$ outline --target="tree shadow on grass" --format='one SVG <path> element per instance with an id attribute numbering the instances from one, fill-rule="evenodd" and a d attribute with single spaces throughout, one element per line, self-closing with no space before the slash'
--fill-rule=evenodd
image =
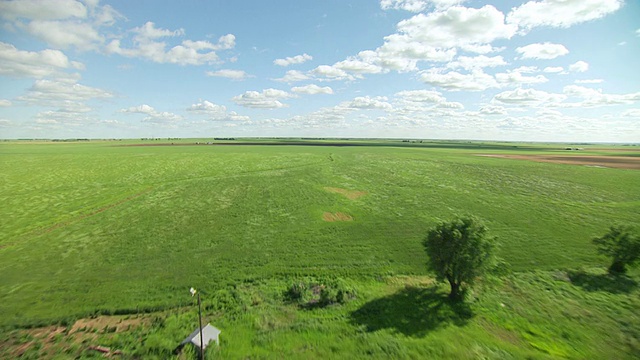
<path id="1" fill-rule="evenodd" d="M 616 294 L 625 293 L 629 293 L 638 287 L 638 282 L 631 278 L 625 275 L 593 274 L 582 271 L 571 271 L 567 273 L 572 284 L 582 287 L 584 290 L 592 292 L 595 291 L 603 291 Z"/>
<path id="2" fill-rule="evenodd" d="M 469 305 L 463 302 L 449 300 L 446 294 L 440 293 L 435 287 L 429 288 L 407 287 L 392 295 L 374 300 L 365 304 L 350 315 L 352 323 L 365 326 L 367 331 L 373 332 L 382 329 L 391 329 L 408 336 L 420 337 L 440 327 L 451 323 L 458 326 L 463 326 L 473 317 L 473 313 Z"/>

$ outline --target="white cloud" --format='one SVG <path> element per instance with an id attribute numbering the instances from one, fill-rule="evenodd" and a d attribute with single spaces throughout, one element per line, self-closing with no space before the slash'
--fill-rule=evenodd
<path id="1" fill-rule="evenodd" d="M 363 73 L 375 74 L 384 72 L 384 69 L 380 66 L 375 64 L 379 59 L 375 55 L 371 54 L 374 55 L 363 61 L 356 57 L 350 57 L 343 61 L 338 62 L 333 65 L 333 68 L 341 70 L 346 72 L 358 74 L 365 74 Z M 368 52 L 362 52 L 363 53 L 368 54 Z"/>
<path id="2" fill-rule="evenodd" d="M 71 109 L 84 107 L 83 102 L 92 99 L 108 99 L 114 96 L 111 92 L 79 84 L 72 81 L 51 80 L 44 79 L 40 80 L 36 80 L 34 84 L 28 91 L 26 95 L 19 97 L 19 100 L 28 102 L 33 105 L 50 106 L 57 106 L 64 109 Z"/>
<path id="3" fill-rule="evenodd" d="M 4 99 L 0 99 L 0 107 L 8 107 L 12 105 L 12 102 L 8 100 Z"/>
<path id="4" fill-rule="evenodd" d="M 18 100 L 31 106 L 44 107 L 53 107 L 57 110 L 49 111 L 44 111 L 37 114 L 38 119 L 46 121 L 55 120 L 57 123 L 75 125 L 86 123 L 94 120 L 85 115 L 93 110 L 86 102 L 97 99 L 108 99 L 114 96 L 111 92 L 79 84 L 72 79 L 60 80 L 44 80 L 36 80 L 33 86 L 28 90 L 26 94 L 17 98 Z"/>
<path id="5" fill-rule="evenodd" d="M 255 108 L 262 108 L 271 109 L 287 107 L 288 106 L 280 101 L 282 99 L 290 98 L 295 96 L 282 90 L 275 89 L 269 88 L 271 89 L 266 89 L 261 92 L 253 91 L 247 91 L 240 95 L 233 97 L 232 100 L 237 104 L 244 107 Z"/>
<path id="6" fill-rule="evenodd" d="M 640 37 L 640 29 L 637 29 L 635 32 L 636 36 Z"/>
<path id="7" fill-rule="evenodd" d="M 276 81 L 290 83 L 302 81 L 310 79 L 310 77 L 302 72 L 297 70 L 290 70 L 286 72 L 286 73 L 282 78 L 272 79 Z"/>
<path id="8" fill-rule="evenodd" d="M 494 96 L 494 100 L 501 103 L 524 106 L 530 106 L 539 104 L 545 102 L 549 102 L 554 103 L 562 101 L 567 97 L 559 94 L 547 93 L 548 92 L 532 89 L 525 89 L 519 88 L 511 91 L 505 91 Z"/>
<path id="9" fill-rule="evenodd" d="M 300 64 L 313 59 L 314 58 L 310 55 L 309 55 L 305 53 L 301 55 L 297 55 L 293 57 L 287 57 L 283 59 L 277 59 L 272 62 L 276 65 L 285 67 L 294 64 Z"/>
<path id="10" fill-rule="evenodd" d="M 530 1 L 518 7 L 513 8 L 507 16 L 507 22 L 510 24 L 516 24 L 525 31 L 540 26 L 559 27 L 566 28 L 576 24 L 600 18 L 618 10 L 622 6 L 623 0 L 542 0 L 540 1 Z"/>
<path id="11" fill-rule="evenodd" d="M 462 68 L 466 70 L 478 69 L 488 67 L 494 67 L 508 65 L 504 60 L 502 56 L 488 57 L 484 55 L 480 55 L 474 57 L 460 56 L 454 61 L 447 64 L 447 67 L 453 69 Z"/>
<path id="12" fill-rule="evenodd" d="M 209 120 L 220 121 L 246 121 L 250 120 L 248 116 L 244 116 L 238 115 L 235 111 L 227 112 L 227 108 L 223 105 L 218 105 L 213 103 L 206 100 L 202 100 L 197 103 L 190 106 L 187 110 L 194 113 L 207 116 Z"/>
<path id="13" fill-rule="evenodd" d="M 420 80 L 428 84 L 441 87 L 451 91 L 459 91 L 463 90 L 470 91 L 483 91 L 490 88 L 495 88 L 499 86 L 494 77 L 479 70 L 474 70 L 468 74 L 462 74 L 455 71 L 451 71 L 446 73 L 442 73 L 430 70 L 421 73 Z"/>
<path id="14" fill-rule="evenodd" d="M 582 61 L 578 61 L 575 63 L 570 65 L 569 67 L 569 71 L 576 72 L 585 72 L 588 70 L 589 66 L 590 65 L 586 62 Z"/>
<path id="15" fill-rule="evenodd" d="M 499 73 L 495 74 L 495 78 L 499 83 L 504 84 L 517 85 L 524 84 L 528 84 L 543 83 L 549 81 L 544 75 L 526 76 L 521 74 L 531 72 L 530 69 L 524 68 L 526 69 L 516 69 L 509 71 L 505 73 Z"/>
<path id="16" fill-rule="evenodd" d="M 382 10 L 390 10 L 388 9 L 403 10 L 417 13 L 423 11 L 427 9 L 431 6 L 438 8 L 445 8 L 450 7 L 464 2 L 467 0 L 380 0 L 380 6 Z"/>
<path id="17" fill-rule="evenodd" d="M 27 31 L 34 36 L 46 42 L 50 45 L 57 48 L 66 49 L 72 47 L 82 50 L 95 50 L 104 42 L 104 38 L 93 25 L 85 22 L 67 21 L 35 20 L 29 23 L 26 27 Z"/>
<path id="18" fill-rule="evenodd" d="M 336 67 L 327 65 L 320 65 L 310 72 L 317 76 L 323 78 L 330 81 L 335 80 L 353 80 L 356 78 L 345 71 Z"/>
<path id="19" fill-rule="evenodd" d="M 599 90 L 584 87 L 576 85 L 568 85 L 563 88 L 563 93 L 569 97 L 581 99 L 579 102 L 567 103 L 562 104 L 563 107 L 594 107 L 635 103 L 640 101 L 640 92 L 625 94 L 606 94 Z"/>
<path id="20" fill-rule="evenodd" d="M 596 84 L 604 82 L 604 80 L 602 79 L 585 79 L 581 80 L 576 80 L 575 83 L 580 84 Z"/>
<path id="21" fill-rule="evenodd" d="M 240 70 L 225 69 L 221 69 L 223 70 L 213 71 L 207 71 L 206 74 L 207 76 L 216 77 L 220 77 L 227 78 L 235 80 L 243 80 L 251 76 L 244 71 Z"/>
<path id="22" fill-rule="evenodd" d="M 502 106 L 488 104 L 479 109 L 481 114 L 490 115 L 506 115 L 508 114 L 506 109 Z"/>
<path id="23" fill-rule="evenodd" d="M 516 48 L 515 51 L 520 54 L 522 59 L 543 59 L 547 60 L 556 58 L 560 56 L 563 56 L 569 53 L 568 49 L 564 46 L 560 44 L 555 44 L 547 42 L 543 43 L 536 43 Z"/>
<path id="24" fill-rule="evenodd" d="M 509 39 L 514 35 L 516 30 L 515 26 L 504 23 L 504 14 L 491 5 L 486 5 L 479 9 L 469 8 L 458 6 L 450 8 L 444 11 L 438 11 L 427 14 L 418 14 L 409 19 L 399 22 L 397 26 L 399 33 L 415 42 L 425 45 L 429 45 L 438 48 L 446 48 L 463 47 L 467 45 L 477 45 L 488 44 L 498 39 Z"/>
<path id="25" fill-rule="evenodd" d="M 402 91 L 395 94 L 395 96 L 400 98 L 406 101 L 412 102 L 431 103 L 441 103 L 447 101 L 440 92 L 429 90 L 413 90 L 409 91 Z"/>
<path id="26" fill-rule="evenodd" d="M 386 101 L 389 100 L 385 97 L 372 97 L 367 96 L 363 97 L 356 97 L 350 102 L 346 105 L 350 108 L 361 109 L 366 109 L 371 110 L 375 109 L 380 110 L 390 110 L 393 108 L 391 104 Z"/>
<path id="27" fill-rule="evenodd" d="M 545 67 L 543 70 L 543 72 L 548 73 L 560 73 L 564 71 L 563 67 Z"/>
<path id="28" fill-rule="evenodd" d="M 0 42 L 0 75 L 4 75 L 16 77 L 26 77 L 41 78 L 49 76 L 68 76 L 68 74 L 63 74 L 62 70 L 71 68 L 84 66 L 82 64 L 69 61 L 66 55 L 62 51 L 48 49 L 36 52 L 20 50 L 9 44 Z"/>
<path id="29" fill-rule="evenodd" d="M 224 35 L 219 38 L 217 43 L 212 43 L 208 41 L 199 41 L 185 40 L 179 45 L 174 46 L 167 50 L 167 44 L 157 39 L 180 36 L 185 34 L 184 29 L 172 30 L 156 28 L 154 22 L 148 22 L 144 25 L 133 29 L 133 47 L 129 48 L 123 48 L 119 39 L 112 40 L 105 48 L 107 53 L 113 53 L 128 57 L 141 57 L 159 63 L 169 63 L 183 65 L 195 65 L 210 64 L 219 62 L 219 57 L 215 51 L 232 49 L 235 45 L 235 36 L 231 34 Z"/>
<path id="30" fill-rule="evenodd" d="M 122 112 L 129 113 L 133 113 L 150 114 L 155 112 L 155 109 L 147 104 L 143 104 L 143 105 L 131 107 L 124 109 L 119 110 Z"/>
<path id="31" fill-rule="evenodd" d="M 629 117 L 640 118 L 640 109 L 631 109 L 624 111 L 621 115 L 624 117 Z"/>
<path id="32" fill-rule="evenodd" d="M 319 86 L 314 84 L 298 87 L 294 87 L 290 90 L 295 93 L 315 95 L 316 94 L 333 94 L 333 90 L 332 88 L 328 86 L 322 87 Z"/>
<path id="33" fill-rule="evenodd" d="M 77 18 L 85 18 L 87 15 L 87 9 L 80 1 L 72 0 L 40 1 L 42 0 L 22 0 L 20 1 L 4 1 L 0 2 L 0 16 L 6 19 L 13 20 L 21 18 L 27 19 L 44 20 L 66 19 L 74 17 Z"/>
<path id="34" fill-rule="evenodd" d="M 119 111 L 126 113 L 138 113 L 148 115 L 141 121 L 150 123 L 161 124 L 172 124 L 183 120 L 182 116 L 169 112 L 160 112 L 156 110 L 152 107 L 144 103 L 143 105 L 126 108 Z"/>

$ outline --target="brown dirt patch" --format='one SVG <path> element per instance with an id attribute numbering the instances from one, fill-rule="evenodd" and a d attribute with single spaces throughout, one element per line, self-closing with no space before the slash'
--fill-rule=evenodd
<path id="1" fill-rule="evenodd" d="M 577 156 L 555 155 L 520 155 L 486 154 L 480 154 L 476 156 L 525 160 L 540 162 L 563 164 L 579 165 L 599 167 L 616 168 L 640 170 L 640 157 L 616 156 Z"/>
<path id="2" fill-rule="evenodd" d="M 354 200 L 368 193 L 361 191 L 350 190 L 339 188 L 329 187 L 325 187 L 324 189 L 329 192 L 340 194 L 346 197 L 351 200 Z"/>
<path id="3" fill-rule="evenodd" d="M 330 222 L 341 221 L 352 221 L 353 219 L 351 216 L 345 213 L 339 212 L 334 213 L 326 212 L 323 215 L 323 220 L 326 221 Z"/>
<path id="4" fill-rule="evenodd" d="M 131 318 L 127 319 L 121 316 L 99 316 L 95 318 L 89 318 L 77 320 L 72 327 L 70 331 L 70 334 L 83 330 L 88 331 L 96 330 L 100 331 L 106 328 L 115 329 L 113 332 L 121 332 L 142 325 L 146 321 L 142 318 Z"/>

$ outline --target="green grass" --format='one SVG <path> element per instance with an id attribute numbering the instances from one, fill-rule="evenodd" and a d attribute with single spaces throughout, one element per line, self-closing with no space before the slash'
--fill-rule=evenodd
<path id="1" fill-rule="evenodd" d="M 290 146 L 203 146 L 121 147 L 134 141 L 116 142 L 50 143 L 0 143 L 0 327 L 7 329 L 43 325 L 96 314 L 132 313 L 176 309 L 191 303 L 187 291 L 191 285 L 211 294 L 238 284 L 248 284 L 264 302 L 243 315 L 211 312 L 228 335 L 220 355 L 235 358 L 248 354 L 257 357 L 323 358 L 342 355 L 407 358 L 625 358 L 638 349 L 638 294 L 632 277 L 626 292 L 615 291 L 621 284 L 598 285 L 606 278 L 575 273 L 570 282 L 549 279 L 555 271 L 607 266 L 590 241 L 616 222 L 638 223 L 640 210 L 640 172 L 473 156 L 479 153 L 548 153 L 564 147 L 557 145 L 435 142 L 419 143 L 361 141 L 357 147 Z M 430 226 L 459 214 L 472 214 L 484 220 L 501 242 L 499 254 L 516 273 L 487 288 L 471 309 L 474 315 L 467 319 L 441 301 L 442 289 L 386 283 L 375 280 L 427 275 L 421 241 Z M 278 299 L 287 279 L 306 276 L 343 277 L 361 289 L 358 299 L 348 305 L 310 311 L 295 310 Z M 398 303 L 407 316 L 403 325 L 389 325 L 399 314 L 357 316 Z M 324 190 L 325 186 L 367 192 L 357 200 Z M 350 214 L 354 221 L 324 222 L 323 212 Z M 255 322 L 275 323 L 278 331 L 257 331 Z M 443 311 L 425 319 L 420 315 L 435 307 Z M 175 336 L 189 330 L 189 326 L 176 324 Z M 582 308 L 596 318 L 582 323 Z M 519 339 L 513 343 L 495 338 L 502 335 Z M 630 150 L 620 146 L 615 154 L 627 154 Z M 618 356 L 605 357 L 607 351 L 617 351 Z M 499 302 L 512 311 L 503 314 Z M 265 290 L 265 284 L 279 289 Z"/>

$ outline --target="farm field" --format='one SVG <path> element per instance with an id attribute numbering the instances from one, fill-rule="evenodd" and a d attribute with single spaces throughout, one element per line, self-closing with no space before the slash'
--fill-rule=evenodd
<path id="1" fill-rule="evenodd" d="M 640 223 L 640 171 L 633 167 L 640 158 L 637 147 L 580 146 L 580 151 L 565 150 L 565 145 L 449 142 L 241 140 L 225 146 L 207 145 L 208 139 L 172 141 L 97 141 L 73 143 L 0 142 L 0 340 L 0 357 L 51 358 L 58 355 L 93 357 L 101 354 L 87 350 L 88 345 L 106 345 L 123 351 L 125 357 L 165 358 L 197 322 L 189 289 L 192 285 L 203 293 L 206 319 L 223 330 L 222 347 L 208 352 L 208 357 L 237 358 L 525 358 L 633 358 L 640 355 L 640 273 L 636 269 L 620 283 L 604 275 L 607 259 L 597 254 L 590 240 L 615 223 Z M 446 287 L 435 284 L 425 269 L 426 256 L 421 243 L 429 228 L 439 221 L 467 214 L 481 218 L 500 242 L 499 257 L 506 263 L 500 274 L 482 281 L 467 308 L 456 307 L 445 300 Z M 337 278 L 356 293 L 347 303 L 319 309 L 301 309 L 282 300 L 282 293 L 295 281 L 329 283 Z M 597 166 L 526 160 L 530 157 L 598 157 Z M 72 328 L 78 319 L 95 319 L 81 330 Z M 632 164 L 622 169 L 606 164 Z"/>

